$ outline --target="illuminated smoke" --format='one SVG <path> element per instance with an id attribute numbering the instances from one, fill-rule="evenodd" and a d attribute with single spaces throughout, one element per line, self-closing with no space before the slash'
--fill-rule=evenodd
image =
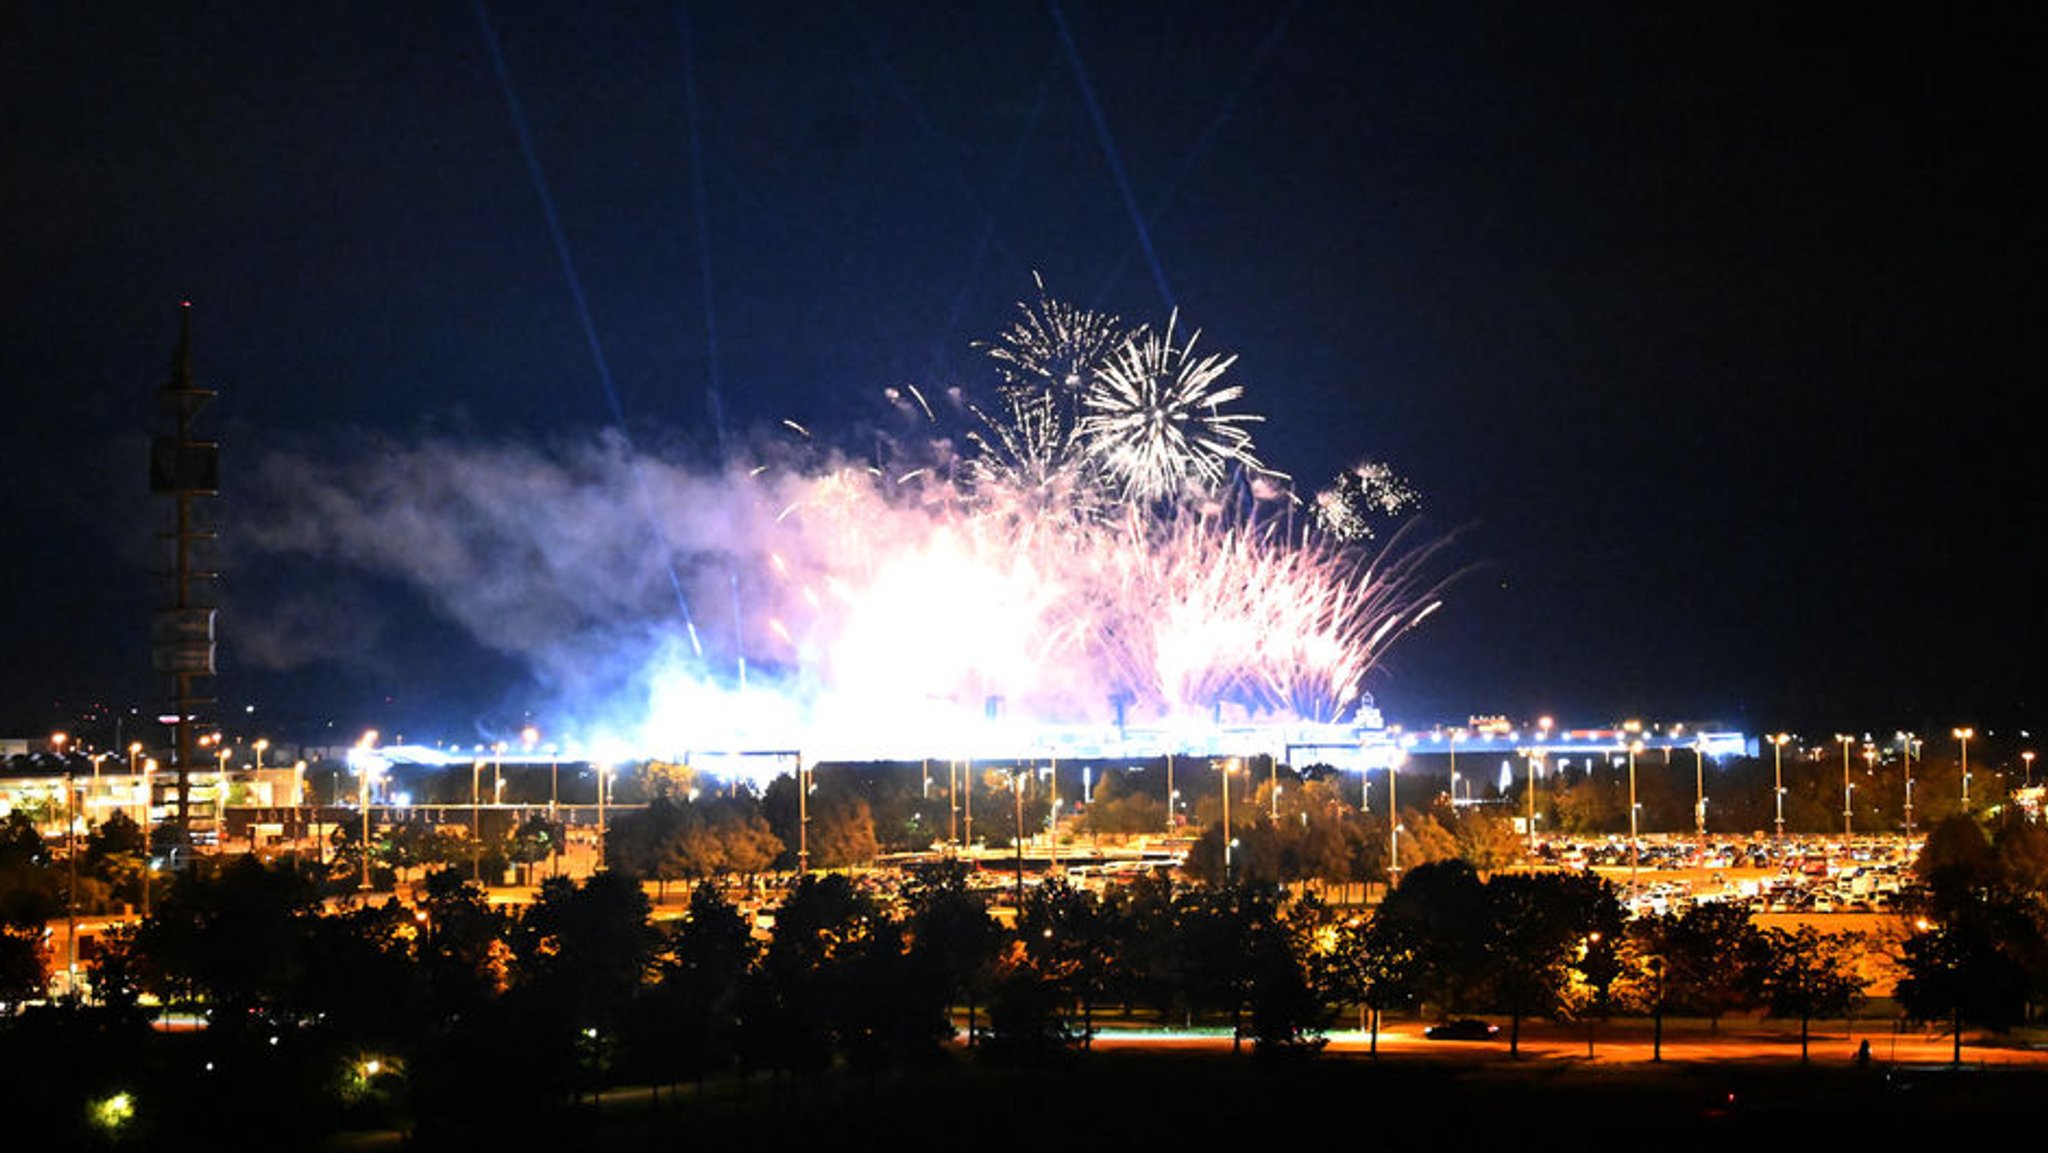
<path id="1" fill-rule="evenodd" d="M 1359 712 L 1369 672 L 1440 602 L 1439 542 L 1407 548 L 1399 531 L 1382 545 L 1329 519 L 1320 496 L 1300 529 L 1284 476 L 1258 464 L 1226 356 L 1200 355 L 1165 330 L 1137 333 L 1090 363 L 1025 355 L 1024 328 L 986 348 L 1006 376 L 999 404 L 985 407 L 949 393 L 939 411 L 914 387 L 884 397 L 911 431 L 873 439 L 856 461 L 786 421 L 795 436 L 734 451 L 723 471 L 689 464 L 688 452 L 635 452 L 621 436 L 549 451 L 430 438 L 357 441 L 319 455 L 277 453 L 259 466 L 270 508 L 249 510 L 246 544 L 410 585 L 485 647 L 521 658 L 533 671 L 551 733 L 616 736 L 643 753 L 802 747 L 807 754 L 890 755 L 910 746 L 961 750 L 993 713 L 1011 724 L 1176 724 L 1213 718 L 1348 721 Z M 1384 466 L 1361 466 L 1340 479 L 1344 508 L 1389 520 L 1408 506 Z M 1042 299 L 1030 339 L 1098 325 L 1100 318 Z M 704 655 L 683 639 L 670 572 L 693 604 L 733 605 L 733 612 L 699 613 Z M 952 412 L 977 424 L 957 440 L 936 428 Z M 1022 366 L 1053 364 L 1034 385 Z"/>

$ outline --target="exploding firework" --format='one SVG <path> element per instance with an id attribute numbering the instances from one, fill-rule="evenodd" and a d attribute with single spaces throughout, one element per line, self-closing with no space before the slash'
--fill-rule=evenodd
<path id="1" fill-rule="evenodd" d="M 1136 333 L 1126 332 L 1117 316 L 1083 309 L 1048 296 L 1041 278 L 1033 274 L 1040 294 L 1036 302 L 1017 304 L 1021 317 L 993 341 L 982 345 L 1010 388 L 1031 392 L 1078 392 L 1086 386 L 1096 369 L 1115 349 Z"/>
<path id="2" fill-rule="evenodd" d="M 1236 356 L 1194 355 L 1199 331 L 1181 345 L 1174 342 L 1177 313 L 1162 332 L 1143 332 L 1125 341 L 1108 361 L 1097 368 L 1082 397 L 1079 433 L 1089 460 L 1128 501 L 1170 502 L 1219 488 L 1235 466 L 1262 473 L 1247 426 L 1263 419 L 1257 415 L 1224 411 L 1242 397 L 1242 386 L 1224 382 Z"/>
<path id="3" fill-rule="evenodd" d="M 1374 540 L 1377 534 L 1376 522 L 1390 520 L 1411 510 L 1419 501 L 1419 495 L 1385 463 L 1365 461 L 1336 477 L 1331 486 L 1317 493 L 1313 505 L 1314 524 L 1325 534 L 1345 542 L 1364 542 Z"/>
<path id="4" fill-rule="evenodd" d="M 899 418 L 926 432 L 891 431 L 848 458 L 791 422 L 802 442 L 713 473 L 634 452 L 618 437 L 563 456 L 440 442 L 375 446 L 358 461 L 271 460 L 264 482 L 282 501 L 271 524 L 252 526 L 253 544 L 352 564 L 420 587 L 442 613 L 497 650 L 526 657 L 554 701 L 536 707 L 556 732 L 629 734 L 625 745 L 649 753 L 802 746 L 806 756 L 895 756 L 909 744 L 946 752 L 972 749 L 992 725 L 1175 724 L 1229 721 L 1353 722 L 1369 700 L 1365 682 L 1389 649 L 1441 603 L 1440 544 L 1405 548 L 1400 530 L 1381 543 L 1345 518 L 1394 519 L 1413 496 L 1384 465 L 1348 471 L 1297 532 L 1284 476 L 1258 463 L 1228 358 L 1175 341 L 1177 319 L 1067 360 L 1039 354 L 1104 329 L 1107 319 L 1042 298 L 1034 318 L 986 349 L 1004 378 L 999 402 L 985 407 L 954 394 L 938 409 L 913 387 L 887 394 Z M 730 605 L 730 612 L 698 613 L 704 647 L 680 642 L 672 589 L 699 605 Z M 933 425 L 953 412 L 980 422 L 961 437 L 939 435 Z"/>

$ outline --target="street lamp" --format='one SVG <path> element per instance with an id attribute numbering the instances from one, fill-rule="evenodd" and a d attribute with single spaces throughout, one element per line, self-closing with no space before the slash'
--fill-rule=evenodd
<path id="1" fill-rule="evenodd" d="M 1397 782 L 1399 762 L 1399 753 L 1388 765 L 1389 807 L 1389 888 L 1398 884 L 1400 871 L 1398 850 L 1399 846 L 1400 821 L 1397 797 Z"/>
<path id="2" fill-rule="evenodd" d="M 357 744 L 359 777 L 359 807 L 362 819 L 361 878 L 360 888 L 365 891 L 370 890 L 371 780 L 374 767 L 370 754 L 378 739 L 378 730 L 372 729 L 366 731 Z"/>
<path id="3" fill-rule="evenodd" d="M 1913 832 L 1913 801 L 1914 781 L 1912 773 L 1913 733 L 1900 732 L 1896 734 L 1900 742 L 1904 776 L 1904 804 L 1903 811 L 1905 836 L 1910 839 Z"/>
<path id="4" fill-rule="evenodd" d="M 598 781 L 598 820 L 597 859 L 593 873 L 605 867 L 606 809 L 609 776 L 611 772 L 611 765 L 600 764 L 596 766 Z M 807 849 L 799 855 L 804 858 L 804 864 L 807 868 Z M 801 764 L 798 780 L 802 783 Z"/>
<path id="5" fill-rule="evenodd" d="M 1852 820 L 1850 762 L 1850 750 L 1855 739 L 1852 735 L 1838 734 L 1835 739 L 1842 744 L 1843 750 L 1844 836 L 1846 840 L 1852 836 Z"/>
<path id="6" fill-rule="evenodd" d="M 1231 758 L 1226 758 L 1215 763 L 1221 774 L 1222 819 L 1222 844 L 1224 884 L 1226 888 L 1230 886 L 1232 874 L 1231 829 L 1229 807 L 1229 777 L 1231 770 Z"/>
<path id="7" fill-rule="evenodd" d="M 1969 789 L 1971 776 L 1968 768 L 1967 755 L 1967 743 L 1974 735 L 1974 729 L 1970 727 L 1961 727 L 1953 729 L 1953 735 L 1958 739 L 1960 747 L 1961 791 L 1961 810 L 1967 813 L 1969 805 Z"/>
<path id="8" fill-rule="evenodd" d="M 361 868 L 360 888 L 365 891 L 371 890 L 370 860 L 371 856 L 371 784 L 374 767 L 366 757 L 359 766 L 359 805 L 362 821 Z"/>
<path id="9" fill-rule="evenodd" d="M 1174 787 L 1173 770 L 1173 754 L 1169 751 L 1165 757 L 1166 781 L 1166 833 L 1170 836 L 1174 831 L 1174 821 L 1177 793 Z"/>
<path id="10" fill-rule="evenodd" d="M 1630 742 L 1627 748 L 1628 754 L 1630 855 L 1630 888 L 1629 899 L 1632 907 L 1636 896 L 1639 865 L 1639 837 L 1636 765 L 1637 754 L 1644 748 L 1644 743 L 1639 739 Z"/>
<path id="11" fill-rule="evenodd" d="M 1703 848 L 1706 837 L 1706 824 L 1707 800 L 1704 791 L 1704 760 L 1706 749 L 1704 741 L 1695 743 L 1694 749 L 1696 756 L 1696 831 Z"/>
<path id="12" fill-rule="evenodd" d="M 1545 754 L 1541 749 L 1527 752 L 1527 830 L 1528 851 L 1533 859 L 1536 851 L 1536 781 L 1538 766 Z"/>
<path id="13" fill-rule="evenodd" d="M 1790 739 L 1789 734 L 1781 732 L 1772 735 L 1769 739 L 1773 746 L 1774 760 L 1775 830 L 1776 838 L 1783 840 L 1785 833 L 1784 802 L 1785 792 L 1782 782 L 1782 747 Z"/>
<path id="14" fill-rule="evenodd" d="M 2032 751 L 2023 751 L 2020 755 L 2024 765 L 2024 786 L 2031 789 L 2031 767 L 2036 754 Z"/>
<path id="15" fill-rule="evenodd" d="M 470 849 L 472 860 L 472 881 L 481 884 L 480 861 L 481 840 L 480 835 L 480 798 L 479 794 L 481 759 L 473 759 L 472 768 L 472 788 L 471 809 L 472 823 Z"/>

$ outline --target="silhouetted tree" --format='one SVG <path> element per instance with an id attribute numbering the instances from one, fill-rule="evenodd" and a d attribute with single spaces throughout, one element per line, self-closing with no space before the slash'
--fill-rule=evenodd
<path id="1" fill-rule="evenodd" d="M 1761 994 L 1767 1016 L 1798 1019 L 1800 1023 L 1801 1062 L 1808 1059 L 1810 1023 L 1814 1018 L 1847 1017 L 1864 1001 L 1863 983 L 1856 963 L 1863 941 L 1856 933 L 1825 934 L 1808 925 L 1792 930 L 1771 928 L 1763 931 L 1763 964 L 1758 974 Z"/>

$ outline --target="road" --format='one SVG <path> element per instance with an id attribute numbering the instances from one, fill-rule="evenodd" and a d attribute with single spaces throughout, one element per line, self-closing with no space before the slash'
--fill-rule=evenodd
<path id="1" fill-rule="evenodd" d="M 1548 1061 L 1621 1065 L 1652 1062 L 1657 1048 L 1649 1021 L 1629 1020 L 1599 1024 L 1589 1032 L 1585 1026 L 1524 1021 L 1517 1055 L 1510 1055 L 1505 1021 L 1498 1039 L 1488 1042 L 1431 1041 L 1422 1036 L 1422 1022 L 1403 1021 L 1381 1028 L 1376 1045 L 1381 1056 L 1415 1059 Z M 1745 1019 L 1727 1021 L 1717 1031 L 1700 1022 L 1667 1023 L 1661 1047 L 1662 1061 L 1670 1063 L 1749 1062 L 1798 1062 L 1799 1056 L 1798 1022 Z M 1874 1020 L 1846 1029 L 1841 1021 L 1815 1022 L 1809 1035 L 1809 1059 L 1816 1064 L 1852 1065 L 1862 1041 L 1869 1040 L 1874 1063 L 1922 1066 L 1950 1064 L 1954 1042 L 1946 1034 L 1892 1031 L 1888 1023 Z M 1965 1034 L 1962 1063 L 1976 1067 L 2048 1068 L 2048 1037 L 2036 1032 L 2005 1037 Z M 1093 1043 L 1099 1048 L 1229 1049 L 1231 1041 L 1227 1031 L 1119 1029 L 1098 1031 Z M 1369 1034 L 1354 1029 L 1333 1031 L 1327 1035 L 1327 1053 L 1363 1055 L 1373 1047 Z"/>

